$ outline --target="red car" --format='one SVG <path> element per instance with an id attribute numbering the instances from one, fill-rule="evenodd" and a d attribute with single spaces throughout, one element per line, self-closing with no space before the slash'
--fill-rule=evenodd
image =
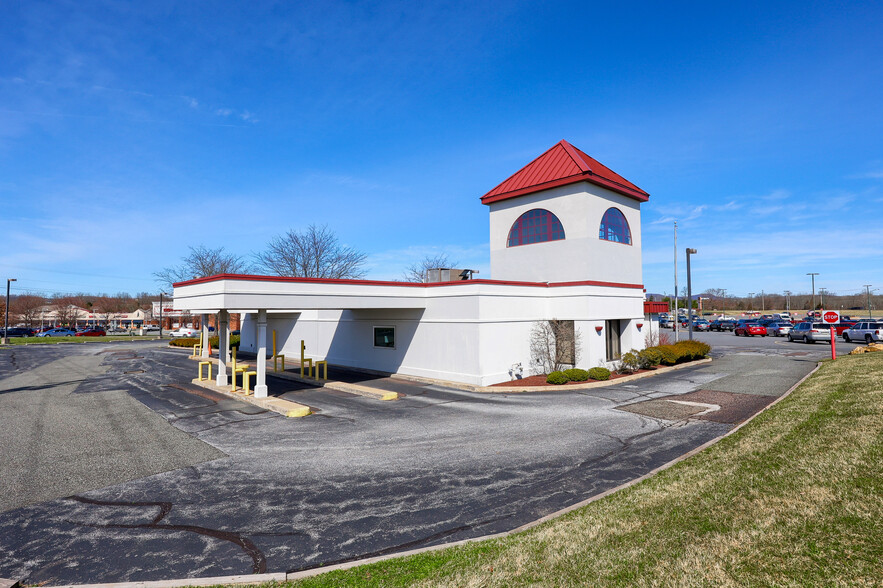
<path id="1" fill-rule="evenodd" d="M 759 335 L 764 337 L 768 335 L 767 328 L 757 323 L 740 321 L 736 326 L 733 333 L 737 336 L 742 335 L 749 336 Z"/>
<path id="2" fill-rule="evenodd" d="M 75 336 L 79 337 L 82 336 L 106 336 L 106 332 L 104 330 L 95 328 L 96 329 L 90 329 L 82 331 L 76 333 Z"/>

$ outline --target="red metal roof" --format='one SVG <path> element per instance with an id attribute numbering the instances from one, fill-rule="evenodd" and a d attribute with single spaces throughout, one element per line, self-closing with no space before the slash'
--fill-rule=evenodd
<path id="1" fill-rule="evenodd" d="M 487 204 L 568 184 L 584 181 L 590 182 L 643 202 L 649 200 L 649 194 L 564 140 L 562 140 L 481 198 L 483 204 Z"/>

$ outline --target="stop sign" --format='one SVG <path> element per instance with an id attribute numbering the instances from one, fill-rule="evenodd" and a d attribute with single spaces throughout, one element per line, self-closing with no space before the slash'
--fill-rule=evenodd
<path id="1" fill-rule="evenodd" d="M 823 312 L 822 317 L 824 322 L 830 324 L 834 324 L 839 323 L 840 319 L 839 311 L 828 310 Z"/>

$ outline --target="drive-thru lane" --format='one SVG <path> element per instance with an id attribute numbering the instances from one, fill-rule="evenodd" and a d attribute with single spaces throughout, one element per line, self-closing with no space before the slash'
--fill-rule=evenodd
<path id="1" fill-rule="evenodd" d="M 31 478 L 30 467 L 48 460 L 5 462 L 17 484 L 0 512 L 0 575 L 35 583 L 69 583 L 131 581 L 294 570 L 350 559 L 479 536 L 515 528 L 634 478 L 730 430 L 749 407 L 752 411 L 781 395 L 825 355 L 821 346 L 790 348 L 765 340 L 764 345 L 728 347 L 722 339 L 713 362 L 623 384 L 577 392 L 482 394 L 438 386 L 404 382 L 405 397 L 388 403 L 269 377 L 271 392 L 317 408 L 316 415 L 294 420 L 188 386 L 196 367 L 182 352 L 148 344 L 86 345 L 0 350 L 0 429 L 23 403 L 55 403 L 67 410 L 73 427 L 93 414 L 89 440 L 95 449 L 125 440 L 125 450 L 114 454 L 128 466 L 89 476 L 98 460 L 80 445 L 68 456 L 65 437 L 50 428 L 66 426 L 64 420 L 42 421 L 41 412 L 30 413 L 29 427 L 43 428 L 26 441 L 44 444 L 43 451 L 68 463 L 56 484 L 51 472 Z M 716 403 L 727 403 L 727 418 L 713 420 L 712 414 L 687 418 Z M 114 423 L 114 411 L 93 411 L 111 395 L 127 420 Z M 62 378 L 61 361 L 72 367 L 77 377 Z M 27 448 L 21 439 L 3 438 L 15 448 Z M 55 492 L 37 491 L 36 478 Z M 667 400 L 687 394 L 686 405 Z M 134 429 L 139 419 L 151 425 Z M 92 404 L 73 400 L 94 397 Z"/>

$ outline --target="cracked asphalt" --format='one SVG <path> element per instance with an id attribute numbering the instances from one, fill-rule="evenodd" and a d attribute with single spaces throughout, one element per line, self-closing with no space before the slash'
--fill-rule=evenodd
<path id="1" fill-rule="evenodd" d="M 742 398 L 752 411 L 784 393 L 830 351 L 827 346 L 805 346 L 770 340 L 736 340 L 730 334 L 697 334 L 714 345 L 714 362 L 617 385 L 578 392 L 478 394 L 440 386 L 395 382 L 407 396 L 390 403 L 268 377 L 271 392 L 314 407 L 318 413 L 294 420 L 190 385 L 197 368 L 183 353 L 153 342 L 15 347 L 0 350 L 0 574 L 31 584 L 90 583 L 154 580 L 296 570 L 511 530 L 637 477 L 730 430 L 746 413 L 734 408 Z M 733 403 L 724 422 L 691 417 L 682 410 L 655 412 L 654 403 L 637 410 L 637 403 L 693 394 L 691 400 Z"/>

